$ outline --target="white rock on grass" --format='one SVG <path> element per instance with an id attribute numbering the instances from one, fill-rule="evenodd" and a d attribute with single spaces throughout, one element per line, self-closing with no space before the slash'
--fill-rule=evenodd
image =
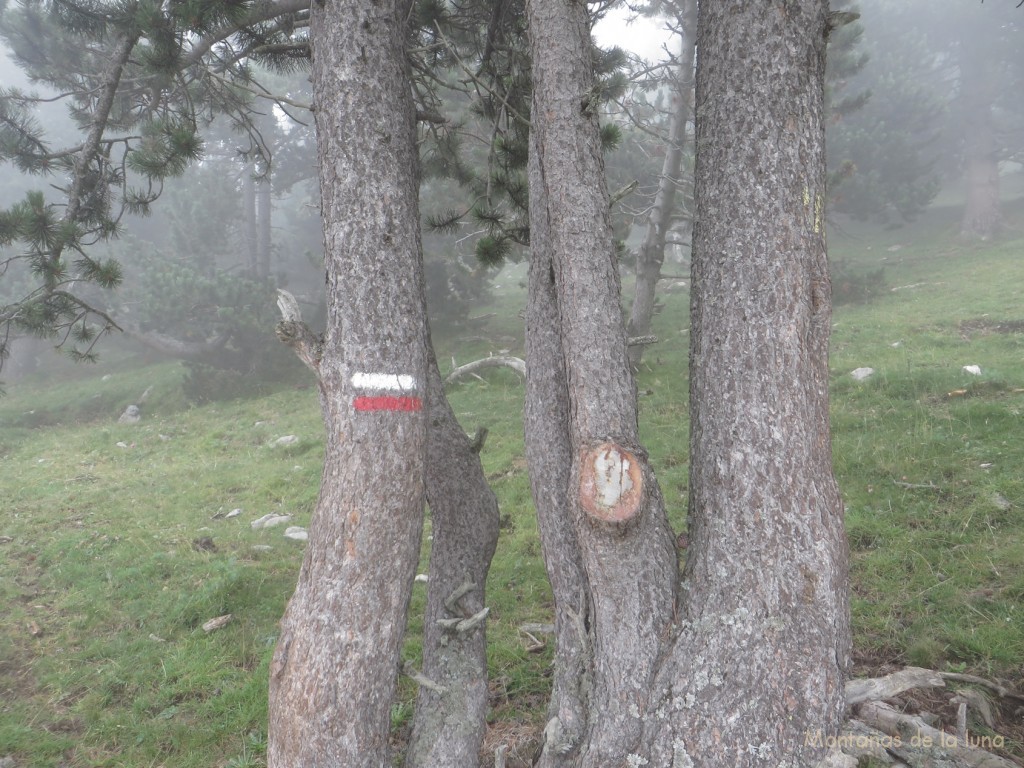
<path id="1" fill-rule="evenodd" d="M 294 435 L 287 435 L 280 437 L 273 442 L 273 446 L 287 446 L 291 445 L 296 444 L 299 440 L 298 436 Z"/>
<path id="2" fill-rule="evenodd" d="M 123 424 L 133 424 L 138 423 L 141 419 L 141 415 L 140 408 L 136 405 L 129 405 L 118 419 L 118 423 Z"/>
<path id="3" fill-rule="evenodd" d="M 971 375 L 980 376 L 982 373 L 980 366 L 976 365 L 965 365 L 961 367 L 963 371 Z"/>
<path id="4" fill-rule="evenodd" d="M 224 517 L 228 519 L 236 517 L 242 514 L 242 508 L 236 508 L 227 513 Z"/>
<path id="5" fill-rule="evenodd" d="M 256 530 L 274 527 L 285 523 L 291 520 L 291 515 L 287 515 L 267 514 L 251 522 L 251 527 Z"/>
<path id="6" fill-rule="evenodd" d="M 251 545 L 251 549 L 256 552 L 267 552 L 272 551 L 273 547 L 269 545 L 261 544 Z"/>
<path id="7" fill-rule="evenodd" d="M 872 376 L 875 372 L 874 368 L 866 367 L 859 367 L 851 372 L 850 374 L 855 380 L 862 381 Z"/>
<path id="8" fill-rule="evenodd" d="M 305 528 L 298 526 L 291 526 L 284 531 L 284 536 L 289 539 L 299 541 L 308 541 L 308 533 Z"/>

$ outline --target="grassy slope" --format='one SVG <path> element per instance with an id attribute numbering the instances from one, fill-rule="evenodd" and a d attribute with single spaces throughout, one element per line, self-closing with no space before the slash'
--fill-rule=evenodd
<path id="1" fill-rule="evenodd" d="M 248 522 L 268 512 L 287 512 L 306 525 L 315 502 L 323 446 L 316 399 L 311 389 L 187 410 L 181 402 L 176 366 L 91 372 L 63 385 L 37 381 L 14 386 L 0 403 L 0 603 L 7 609 L 0 625 L 0 756 L 13 755 L 19 766 L 161 766 L 260 765 L 265 731 L 265 679 L 277 622 L 296 576 L 303 545 L 283 539 L 280 528 L 253 532 Z M 835 464 L 848 509 L 854 587 L 853 608 L 858 658 L 868 667 L 904 662 L 973 671 L 1020 681 L 1024 668 L 1024 492 L 1021 411 L 1024 407 L 1024 328 L 1005 323 L 1024 320 L 1024 238 L 976 248 L 955 245 L 950 214 L 939 210 L 912 229 L 885 234 L 852 231 L 833 240 L 832 251 L 857 269 L 885 265 L 888 287 L 912 286 L 836 312 L 832 361 Z M 550 604 L 532 514 L 521 439 L 522 387 L 510 372 L 499 371 L 455 390 L 452 400 L 468 432 L 487 425 L 486 469 L 502 504 L 503 531 L 489 586 L 493 722 L 499 735 L 538 720 L 544 702 L 550 649 L 531 653 L 521 623 L 548 621 Z M 639 380 L 644 431 L 677 531 L 685 527 L 687 472 L 686 295 L 668 294 L 656 328 L 663 341 L 651 349 Z M 516 277 L 499 290 L 490 338 L 457 346 L 459 363 L 504 347 L 521 354 Z M 116 425 L 116 413 L 155 383 L 142 424 Z M 412 686 L 403 679 L 404 702 L 394 712 L 399 726 L 408 721 Z M 206 634 L 202 622 L 228 612 L 235 616 L 225 629 Z M 877 369 L 872 379 L 857 384 L 847 372 L 863 365 Z M 300 436 L 298 444 L 282 448 L 270 444 L 285 433 Z M 411 611 L 415 631 L 423 608 L 420 590 Z M 196 549 L 193 541 L 212 536 L 217 551 Z M 244 511 L 237 519 L 211 519 L 236 507 Z M 967 363 L 982 366 L 977 378 L 960 370 Z M 448 343 L 439 357 L 446 361 L 456 347 Z"/>

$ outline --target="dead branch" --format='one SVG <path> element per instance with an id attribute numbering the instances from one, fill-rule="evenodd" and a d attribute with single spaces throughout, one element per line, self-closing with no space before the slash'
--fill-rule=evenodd
<path id="1" fill-rule="evenodd" d="M 646 346 L 654 344 L 658 342 L 658 337 L 655 335 L 643 335 L 645 336 L 630 337 L 627 341 L 627 346 Z"/>
<path id="2" fill-rule="evenodd" d="M 972 745 L 969 739 L 962 740 L 955 734 L 950 734 L 932 727 L 918 717 L 902 713 L 882 702 L 866 702 L 858 707 L 857 714 L 859 720 L 891 737 L 900 741 L 899 748 L 892 750 L 902 757 L 904 750 L 921 755 L 935 754 L 938 750 L 953 760 L 952 765 L 962 768 L 1017 768 L 1015 763 Z M 910 760 L 913 765 L 926 764 L 919 760 Z"/>
<path id="3" fill-rule="evenodd" d="M 930 482 L 926 483 L 913 483 L 898 481 L 894 480 L 894 484 L 897 486 L 908 489 L 940 490 L 942 487 Z"/>
<path id="4" fill-rule="evenodd" d="M 513 369 L 521 376 L 525 378 L 526 374 L 526 365 L 524 360 L 511 356 L 495 356 L 482 359 L 457 367 L 445 378 L 444 385 L 446 389 L 460 379 L 470 375 L 475 375 L 477 371 L 487 368 L 506 367 Z"/>
<path id="5" fill-rule="evenodd" d="M 302 362 L 319 376 L 319 367 L 323 351 L 323 337 L 313 332 L 303 320 L 297 299 L 289 292 L 278 288 L 278 308 L 282 315 L 282 321 L 277 324 L 275 331 L 278 339 L 293 349 Z"/>
<path id="6" fill-rule="evenodd" d="M 921 668 L 909 667 L 879 678 L 850 680 L 846 685 L 846 701 L 850 708 L 866 702 L 888 699 L 910 689 L 924 687 L 944 687 L 944 680 L 938 672 Z"/>
<path id="7" fill-rule="evenodd" d="M 977 685 L 984 687 L 1003 698 L 1010 698 L 1024 703 L 1024 693 L 1018 692 L 993 681 L 973 675 L 961 673 L 943 672 L 937 673 L 945 680 Z"/>
<path id="8" fill-rule="evenodd" d="M 467 578 L 461 585 L 454 590 L 444 602 L 444 606 L 448 612 L 454 614 L 459 613 L 457 606 L 458 601 L 463 597 L 475 589 L 476 585 Z"/>
<path id="9" fill-rule="evenodd" d="M 409 677 L 422 687 L 442 695 L 447 694 L 447 688 L 435 682 L 416 670 L 410 662 L 404 662 L 402 669 L 403 673 Z"/>
<path id="10" fill-rule="evenodd" d="M 459 634 L 463 634 L 467 633 L 482 623 L 486 618 L 490 611 L 490 607 L 485 607 L 469 618 L 459 619 L 460 618 L 449 619 L 439 619 L 435 622 L 447 631 Z"/>

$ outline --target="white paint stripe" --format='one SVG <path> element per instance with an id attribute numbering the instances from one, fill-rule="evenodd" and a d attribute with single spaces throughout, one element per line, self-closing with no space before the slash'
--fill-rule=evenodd
<path id="1" fill-rule="evenodd" d="M 411 391 L 416 389 L 416 383 L 414 377 L 407 375 L 358 372 L 352 375 L 351 382 L 354 387 L 375 390 L 400 391 Z"/>

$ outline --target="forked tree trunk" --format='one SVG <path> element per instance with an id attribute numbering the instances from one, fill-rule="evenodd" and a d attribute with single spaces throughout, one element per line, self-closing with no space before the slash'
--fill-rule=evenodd
<path id="1" fill-rule="evenodd" d="M 681 51 L 672 86 L 675 108 L 670 119 L 666 152 L 654 202 L 648 218 L 644 239 L 636 257 L 636 278 L 628 328 L 630 337 L 640 337 L 650 333 L 655 304 L 656 293 L 664 261 L 667 235 L 675 214 L 677 192 L 682 185 L 682 161 L 687 125 L 691 117 L 690 107 L 694 81 L 694 65 L 696 45 L 697 0 L 683 0 L 681 12 Z M 630 363 L 634 370 L 638 370 L 646 345 L 636 344 L 629 347 Z"/>
<path id="2" fill-rule="evenodd" d="M 488 611 L 483 605 L 485 582 L 498 537 L 498 505 L 487 481 L 478 455 L 483 443 L 473 443 L 461 428 L 445 396 L 444 387 L 433 352 L 429 349 L 425 404 L 428 416 L 428 452 L 426 468 L 426 496 L 431 509 L 433 534 L 423 648 L 423 671 L 405 669 L 421 686 L 404 766 L 474 765 L 486 730 L 487 698 L 487 671 L 485 621 Z M 324 341 L 304 323 L 295 297 L 282 290 L 278 302 L 284 319 L 277 327 L 277 334 L 317 376 L 323 404 L 326 394 L 320 378 Z"/>
<path id="3" fill-rule="evenodd" d="M 827 385 L 827 351 L 830 311 L 824 232 L 823 82 L 828 8 L 824 0 L 795 0 L 784 5 L 732 1 L 701 4 L 698 81 L 697 192 L 691 362 L 691 542 L 681 590 L 659 492 L 635 435 L 636 401 L 629 375 L 603 192 L 596 124 L 587 95 L 592 92 L 586 20 L 581 6 L 568 0 L 538 0 L 528 6 L 534 64 L 535 172 L 531 173 L 531 247 L 550 248 L 566 382 L 572 462 L 566 502 L 575 526 L 589 591 L 582 736 L 544 764 L 570 766 L 808 766 L 816 764 L 844 717 L 843 680 L 849 645 L 846 556 L 840 497 L 831 470 Z M 532 269 L 545 266 L 536 252 Z"/>
<path id="4" fill-rule="evenodd" d="M 402 640 L 422 531 L 427 433 L 426 412 L 422 408 L 428 363 L 427 337 L 418 212 L 418 179 L 413 106 L 404 49 L 408 4 L 400 1 L 341 0 L 312 6 L 313 79 L 327 270 L 328 326 L 319 368 L 326 433 L 325 465 L 320 494 L 296 591 L 288 604 L 270 671 L 268 766 L 272 768 L 372 767 L 390 765 L 388 736 Z"/>

